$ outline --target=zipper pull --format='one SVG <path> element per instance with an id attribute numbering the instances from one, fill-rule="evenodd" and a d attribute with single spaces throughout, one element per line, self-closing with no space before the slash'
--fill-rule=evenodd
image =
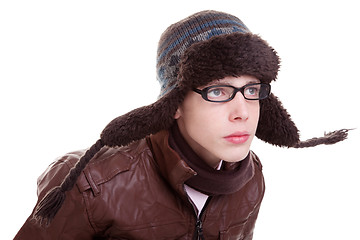
<path id="1" fill-rule="evenodd" d="M 196 239 L 204 240 L 202 225 L 202 223 L 200 219 L 198 219 L 196 225 L 197 234 L 198 238 Z"/>

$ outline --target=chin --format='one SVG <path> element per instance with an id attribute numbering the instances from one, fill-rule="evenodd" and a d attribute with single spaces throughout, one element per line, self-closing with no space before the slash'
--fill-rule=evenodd
<path id="1" fill-rule="evenodd" d="M 242 151 L 234 155 L 233 153 L 231 156 L 228 156 L 223 158 L 222 157 L 223 161 L 230 162 L 237 162 L 241 161 L 245 159 L 249 153 L 250 150 L 246 150 L 248 151 Z"/>

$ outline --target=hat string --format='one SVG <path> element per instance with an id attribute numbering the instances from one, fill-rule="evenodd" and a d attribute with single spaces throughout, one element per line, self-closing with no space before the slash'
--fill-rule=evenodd
<path id="1" fill-rule="evenodd" d="M 332 132 L 326 133 L 324 133 L 324 137 L 315 137 L 304 141 L 300 141 L 293 146 L 291 147 L 298 148 L 303 148 L 312 147 L 323 144 L 327 145 L 334 144 L 338 142 L 342 141 L 346 139 L 348 135 L 348 131 L 352 130 L 354 129 L 340 129 L 342 130 L 337 130 Z"/>
<path id="2" fill-rule="evenodd" d="M 34 213 L 33 218 L 41 225 L 48 226 L 59 210 L 64 202 L 66 197 L 65 192 L 71 190 L 75 184 L 78 177 L 81 173 L 87 164 L 93 157 L 104 145 L 104 144 L 100 138 L 95 144 L 91 146 L 79 160 L 74 167 L 70 170 L 68 174 L 64 179 L 60 186 L 55 187 L 50 190 L 38 204 Z"/>

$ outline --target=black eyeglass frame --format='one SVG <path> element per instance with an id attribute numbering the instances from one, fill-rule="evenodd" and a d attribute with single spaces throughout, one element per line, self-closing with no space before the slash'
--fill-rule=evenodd
<path id="1" fill-rule="evenodd" d="M 193 91 L 201 95 L 204 100 L 211 102 L 226 102 L 230 101 L 236 96 L 237 92 L 241 92 L 241 93 L 246 100 L 261 100 L 265 99 L 270 96 L 271 90 L 271 85 L 267 83 L 254 83 L 250 84 L 247 84 L 240 88 L 237 88 L 233 86 L 229 85 L 215 85 L 207 87 L 201 90 L 196 88 L 193 89 Z M 234 90 L 232 94 L 229 99 L 223 100 L 218 101 L 216 100 L 211 100 L 207 97 L 208 91 L 208 90 L 212 88 L 216 88 L 219 87 L 230 87 L 234 89 Z M 255 85 L 260 85 L 260 89 L 262 89 L 264 85 L 268 90 L 268 91 L 265 97 L 261 97 L 254 99 L 247 98 L 244 93 L 245 88 L 250 87 Z"/>

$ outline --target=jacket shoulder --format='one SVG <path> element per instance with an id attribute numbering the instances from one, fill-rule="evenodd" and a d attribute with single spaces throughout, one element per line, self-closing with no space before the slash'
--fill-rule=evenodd
<path id="1" fill-rule="evenodd" d="M 76 184 L 79 191 L 83 192 L 89 189 L 93 191 L 94 195 L 100 194 L 99 185 L 109 181 L 117 175 L 130 169 L 133 164 L 138 160 L 140 155 L 151 155 L 151 152 L 147 144 L 145 139 L 134 142 L 127 146 L 123 147 L 109 147 L 105 146 L 93 157 L 79 176 Z M 55 160 L 38 178 L 38 196 L 42 195 L 52 188 L 61 184 L 63 180 L 69 172 L 71 168 L 73 168 L 81 157 L 85 154 L 86 150 L 80 150 L 78 151 L 70 152 Z"/>
<path id="2" fill-rule="evenodd" d="M 38 187 L 37 192 L 38 197 L 41 198 L 52 188 L 60 185 L 69 172 L 71 168 L 75 165 L 76 161 L 85 151 L 80 150 L 66 154 L 58 158 L 50 164 L 44 172 L 38 177 L 37 182 Z"/>
<path id="3" fill-rule="evenodd" d="M 119 174 L 130 170 L 131 168 L 138 160 L 148 156 L 153 156 L 147 144 L 145 139 L 143 139 L 132 143 L 126 146 L 122 147 L 109 147 L 105 146 L 96 154 L 83 171 L 78 179 L 77 184 L 78 187 L 81 192 L 91 189 L 94 195 L 96 196 L 100 194 L 100 190 L 99 185 L 107 182 Z"/>

